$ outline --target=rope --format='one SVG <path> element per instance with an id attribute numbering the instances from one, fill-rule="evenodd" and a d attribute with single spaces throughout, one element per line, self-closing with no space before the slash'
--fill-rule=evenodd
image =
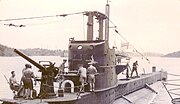
<path id="1" fill-rule="evenodd" d="M 174 79 L 170 80 L 167 80 L 167 82 L 170 81 L 180 81 L 180 79 Z"/>
<path id="2" fill-rule="evenodd" d="M 172 88 L 174 89 L 169 89 L 169 91 L 171 91 L 180 90 L 180 88 Z"/>
<path id="3" fill-rule="evenodd" d="M 0 22 L 6 21 L 10 21 L 21 20 L 34 19 L 40 19 L 44 18 L 48 18 L 52 17 L 50 18 L 55 17 L 65 17 L 69 15 L 82 14 L 85 12 L 76 12 L 76 13 L 62 14 L 56 15 L 42 16 L 30 17 L 20 18 L 8 19 L 0 20 Z"/>
<path id="4" fill-rule="evenodd" d="M 80 88 L 80 86 L 75 86 L 73 87 L 61 87 L 61 88 L 65 89 L 74 88 Z M 58 87 L 51 86 L 47 84 L 42 84 L 49 87 L 58 88 L 60 87 Z M 83 85 L 88 85 L 88 83 L 86 83 Z"/>
<path id="5" fill-rule="evenodd" d="M 175 76 L 179 77 L 180 75 L 177 74 L 167 73 L 168 75 Z M 170 81 L 180 81 L 180 79 L 170 79 L 172 80 L 167 80 L 167 82 Z"/>
<path id="6" fill-rule="evenodd" d="M 178 88 L 167 89 L 167 85 L 176 86 L 180 87 L 178 86 L 180 86 L 180 84 L 167 83 L 163 82 L 164 87 L 173 101 L 174 97 L 173 99 L 172 94 L 175 95 L 180 96 L 180 94 L 173 92 L 171 91 L 175 91 L 180 90 L 180 88 Z"/>
<path id="7" fill-rule="evenodd" d="M 178 86 L 180 86 L 180 84 L 176 84 L 168 83 L 163 83 L 166 85 Z"/>
<path id="8" fill-rule="evenodd" d="M 168 75 L 175 76 L 180 76 L 180 75 L 177 74 L 167 73 Z"/>
<path id="9" fill-rule="evenodd" d="M 174 95 L 176 95 L 180 96 L 180 94 L 179 94 L 172 92 L 168 92 Z"/>
<path id="10" fill-rule="evenodd" d="M 165 84 L 165 83 L 162 82 L 162 83 L 164 87 L 171 99 L 172 101 L 173 98 L 169 92 Z"/>

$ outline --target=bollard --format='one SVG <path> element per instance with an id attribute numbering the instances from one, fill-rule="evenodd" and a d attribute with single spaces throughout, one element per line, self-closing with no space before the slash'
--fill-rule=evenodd
<path id="1" fill-rule="evenodd" d="M 152 72 L 156 72 L 156 67 L 154 65 L 152 68 Z"/>

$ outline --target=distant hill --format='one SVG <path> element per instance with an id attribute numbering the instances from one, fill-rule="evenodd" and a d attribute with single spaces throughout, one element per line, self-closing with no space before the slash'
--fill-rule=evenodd
<path id="1" fill-rule="evenodd" d="M 163 54 L 154 52 L 144 52 L 140 53 L 128 51 L 129 52 L 125 51 L 127 52 L 124 51 L 120 52 L 118 51 L 115 53 L 120 54 L 124 56 L 135 57 L 159 57 L 163 56 Z"/>
<path id="2" fill-rule="evenodd" d="M 51 50 L 38 48 L 34 48 L 32 49 L 17 49 L 19 50 L 25 54 L 29 56 L 60 56 L 64 57 L 62 56 L 67 56 L 68 54 L 67 50 Z M 0 56 L 19 56 L 13 51 L 14 49 L 15 48 L 11 48 L 0 44 Z M 154 57 L 158 57 L 163 56 L 163 54 L 150 52 L 145 52 L 147 53 L 142 53 L 143 55 L 149 57 L 149 56 Z M 132 57 L 136 56 L 136 57 L 141 55 L 137 54 L 139 53 L 131 52 L 128 52 L 124 54 L 127 54 Z"/>
<path id="3" fill-rule="evenodd" d="M 0 44 L 0 56 L 15 56 L 15 53 L 13 52 L 13 48 L 10 48 L 6 46 Z"/>
<path id="4" fill-rule="evenodd" d="M 160 53 L 150 52 L 143 52 L 145 53 L 140 53 L 143 55 L 147 57 L 160 57 L 164 55 Z M 140 57 L 142 56 L 138 53 L 134 52 L 128 52 L 127 54 L 132 57 Z"/>
<path id="5" fill-rule="evenodd" d="M 25 54 L 29 56 L 63 56 L 61 57 L 66 56 L 67 56 L 67 50 L 52 50 L 37 48 L 33 48 L 35 49 L 17 49 L 19 50 Z M 14 48 L 11 48 L 0 44 L 0 56 L 16 56 L 18 55 L 14 52 Z"/>
<path id="6" fill-rule="evenodd" d="M 180 57 L 180 51 L 175 52 L 169 53 L 163 56 L 164 57 Z"/>
<path id="7" fill-rule="evenodd" d="M 152 52 L 151 52 L 142 53 L 146 56 L 157 57 L 160 57 L 164 55 L 164 54 Z"/>
<path id="8" fill-rule="evenodd" d="M 62 56 L 63 57 L 67 56 L 67 50 L 51 50 L 45 49 L 36 48 L 32 49 L 26 49 L 22 50 L 22 48 L 20 51 L 29 56 Z"/>

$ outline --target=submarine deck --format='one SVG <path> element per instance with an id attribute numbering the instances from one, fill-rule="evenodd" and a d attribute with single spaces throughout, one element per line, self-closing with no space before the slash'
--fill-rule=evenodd
<path id="1" fill-rule="evenodd" d="M 64 93 L 64 97 L 55 97 L 48 99 L 40 99 L 26 100 L 22 98 L 12 99 L 6 99 L 4 98 L 0 99 L 0 101 L 4 102 L 6 104 L 6 103 L 10 104 L 8 103 L 12 104 L 10 103 L 15 104 L 47 104 L 51 103 L 64 102 L 70 102 L 81 98 L 82 97 L 81 96 L 89 94 L 91 93 L 89 92 L 84 92 L 86 93 L 82 93 L 80 94 L 82 95 L 78 97 L 78 93 Z"/>
<path id="2" fill-rule="evenodd" d="M 106 89 L 95 90 L 94 92 L 90 92 L 80 93 L 80 95 L 79 96 L 77 92 L 73 93 L 64 93 L 64 96 L 62 97 L 58 97 L 56 96 L 52 98 L 46 99 L 40 99 L 26 100 L 22 99 L 24 98 L 12 99 L 0 99 L 3 103 L 4 104 L 52 104 L 57 103 L 61 104 L 63 101 L 63 103 L 66 102 L 69 104 L 70 102 L 70 104 L 78 99 L 82 99 L 80 98 L 83 97 L 87 95 L 87 96 L 92 93 L 95 93 L 108 90 L 113 88 L 117 88 L 115 87 L 123 85 L 128 84 L 128 86 L 131 86 L 131 89 L 127 89 L 127 86 L 124 90 L 122 87 L 122 93 L 117 96 L 117 98 L 121 97 L 121 96 L 132 92 L 144 87 L 146 83 L 147 84 L 152 84 L 152 83 L 157 81 L 157 79 L 159 80 L 162 78 L 157 78 L 160 76 L 155 77 L 157 73 L 158 75 L 162 72 L 156 72 L 154 73 L 142 75 L 140 77 L 128 79 L 126 80 L 124 79 L 118 80 L 117 84 L 111 87 L 105 88 Z M 139 83 L 140 82 L 142 83 Z M 147 83 L 148 82 L 150 83 Z"/>

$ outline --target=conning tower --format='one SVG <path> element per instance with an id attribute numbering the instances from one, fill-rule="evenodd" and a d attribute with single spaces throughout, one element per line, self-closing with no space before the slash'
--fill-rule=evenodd
<path id="1" fill-rule="evenodd" d="M 104 35 L 109 35 L 108 28 L 110 26 L 105 26 L 105 34 L 103 33 L 104 31 L 104 20 L 109 20 L 109 19 L 105 14 L 95 11 L 91 11 L 89 12 L 85 12 L 84 15 L 88 16 L 87 29 L 87 40 L 81 41 L 77 41 L 73 38 L 72 37 L 69 41 L 69 54 L 68 58 L 69 66 L 69 71 L 76 71 L 78 70 L 78 66 L 79 64 L 83 64 L 87 69 L 88 65 L 88 62 L 94 60 L 96 64 L 95 65 L 97 69 L 99 74 L 97 75 L 96 76 L 96 90 L 110 87 L 116 84 L 117 80 L 117 78 L 115 70 L 115 63 L 116 65 L 115 56 L 115 50 L 109 48 L 108 40 L 110 40 Z M 95 41 L 93 38 L 94 34 L 93 33 L 94 17 L 98 20 L 99 26 L 99 34 L 97 39 Z"/>

